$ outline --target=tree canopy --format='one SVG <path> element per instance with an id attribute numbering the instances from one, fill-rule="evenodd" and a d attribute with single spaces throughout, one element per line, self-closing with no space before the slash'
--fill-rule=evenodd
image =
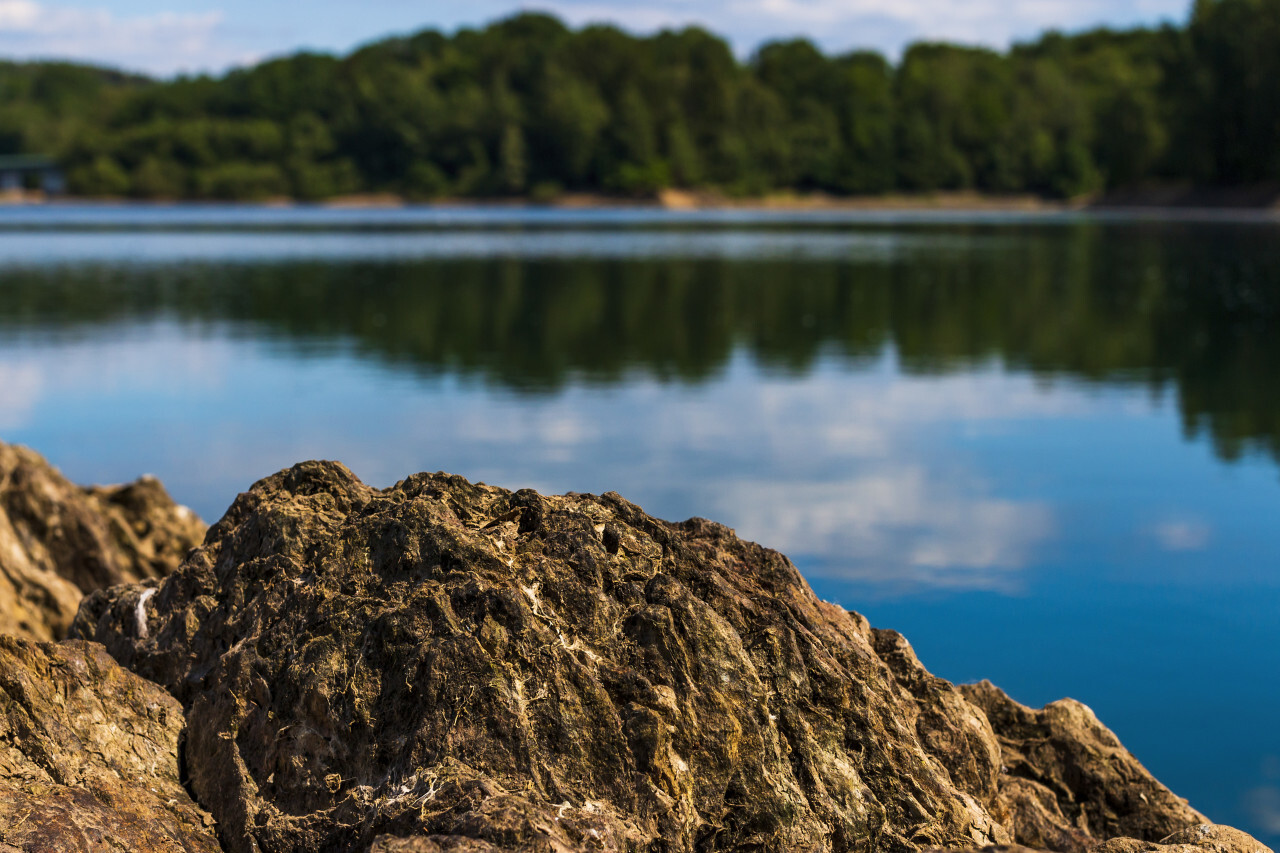
<path id="1" fill-rule="evenodd" d="M 730 194 L 800 191 L 858 194 L 910 191 L 969 190 L 1062 197 L 1147 184 L 1240 185 L 1280 180 L 1280 0 L 1197 0 L 1186 26 L 1046 35 L 1003 52 L 939 43 L 913 44 L 895 66 L 873 51 L 829 56 L 804 39 L 772 42 L 740 62 L 723 39 L 696 27 L 641 37 L 600 24 L 574 30 L 549 15 L 528 13 L 450 35 L 432 30 L 370 44 L 344 57 L 301 53 L 221 75 L 155 80 L 66 63 L 0 63 L 0 154 L 51 153 L 65 165 L 71 191 L 83 195 L 221 199 L 322 198 L 356 192 L 390 192 L 421 200 L 443 196 L 547 198 L 569 190 L 646 196 L 664 188 L 712 188 Z"/>

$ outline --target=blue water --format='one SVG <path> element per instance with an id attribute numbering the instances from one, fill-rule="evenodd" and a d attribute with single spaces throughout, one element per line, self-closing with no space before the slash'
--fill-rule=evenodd
<path id="1" fill-rule="evenodd" d="M 563 212 L 424 208 L 392 211 L 121 207 L 0 209 L 0 439 L 34 446 L 78 482 L 117 482 L 150 472 L 210 521 L 255 479 L 305 458 L 340 458 L 369 483 L 383 487 L 416 470 L 446 470 L 493 484 L 552 492 L 617 490 L 662 518 L 712 517 L 792 557 L 819 594 L 905 633 L 932 671 L 957 682 L 989 678 L 1029 705 L 1069 695 L 1088 703 L 1157 776 L 1215 820 L 1242 827 L 1275 847 L 1280 834 L 1280 344 L 1280 220 L 1268 215 L 1185 217 L 1066 214 L 666 214 L 654 211 Z"/>

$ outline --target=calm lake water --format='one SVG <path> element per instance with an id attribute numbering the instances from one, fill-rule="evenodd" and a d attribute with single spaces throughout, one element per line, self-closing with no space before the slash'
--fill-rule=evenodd
<path id="1" fill-rule="evenodd" d="M 957 682 L 989 678 L 1029 705 L 1070 695 L 1090 705 L 1156 775 L 1210 816 L 1278 844 L 1280 828 L 1280 218 L 1260 216 L 660 213 L 440 209 L 353 211 L 214 207 L 0 209 L 0 439 L 34 446 L 78 482 L 119 482 L 149 471 L 210 521 L 255 479 L 305 458 L 340 458 L 369 483 L 383 487 L 416 470 L 446 470 L 490 483 L 552 492 L 617 490 L 662 518 L 711 517 L 791 556 L 820 595 L 905 633 L 932 671 Z"/>

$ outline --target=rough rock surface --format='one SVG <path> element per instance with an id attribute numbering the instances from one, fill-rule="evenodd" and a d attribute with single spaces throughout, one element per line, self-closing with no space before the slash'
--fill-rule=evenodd
<path id="1" fill-rule="evenodd" d="M 1246 833 L 1230 827 L 1211 824 L 1199 824 L 1184 829 L 1158 842 L 1141 841 L 1130 838 L 1115 838 L 1100 844 L 1096 842 L 1089 849 L 1091 853 L 1274 853 L 1270 849 Z M 1041 853 L 1036 850 L 1019 846 L 990 846 L 949 853 Z"/>
<path id="2" fill-rule="evenodd" d="M 1272 853 L 1272 851 L 1248 834 L 1230 827 L 1210 824 L 1201 824 L 1186 828 L 1156 843 L 1138 841 L 1131 839 L 1113 839 L 1095 848 L 1096 853 L 1206 853 Z"/>
<path id="3" fill-rule="evenodd" d="M 1015 836 L 1021 844 L 1063 851 L 1086 851 L 1098 840 L 1124 836 L 1140 839 L 1160 839 L 1185 826 L 1206 823 L 1206 819 L 1151 776 L 1086 706 L 1066 698 L 1037 711 L 1015 702 L 988 681 L 959 688 L 969 701 L 983 710 L 999 740 L 1002 763 L 996 807 L 1014 815 Z"/>
<path id="4" fill-rule="evenodd" d="M 219 851 L 210 816 L 196 806 L 180 783 L 177 753 L 183 722 L 181 706 L 162 689 L 123 669 L 97 644 L 71 641 L 56 645 L 0 636 L 0 851 L 75 853 L 79 851 Z"/>
<path id="5" fill-rule="evenodd" d="M 123 586 L 86 597 L 72 634 L 101 640 L 123 664 L 170 689 L 188 711 L 187 764 L 196 798 L 218 819 L 222 843 L 230 851 L 378 850 L 384 853 L 605 850 L 905 851 L 1013 843 L 1023 806 L 1001 766 L 1035 768 L 1045 812 L 1071 844 L 1115 825 L 1154 841 L 1203 818 L 1163 801 L 1144 812 L 1130 800 L 1161 788 L 1112 739 L 1106 742 L 1131 809 L 1094 807 L 1096 791 L 1080 789 L 1067 761 L 1105 739 L 1095 721 L 1050 710 L 1042 724 L 1067 741 L 1074 725 L 1085 745 L 1035 749 L 999 717 L 997 730 L 962 691 L 925 671 L 900 635 L 871 629 L 864 618 L 818 600 L 788 560 L 704 519 L 674 524 L 654 519 L 615 494 L 548 497 L 476 485 L 450 475 L 416 475 L 385 491 L 368 488 L 337 463 L 305 463 L 265 479 L 240 497 L 199 548 L 155 591 Z M 1010 766 L 997 731 L 1022 750 Z"/>
<path id="6" fill-rule="evenodd" d="M 125 486 L 81 488 L 71 483 L 37 453 L 26 448 L 0 443 L 0 632 L 44 640 L 64 637 L 84 593 L 111 585 L 159 577 L 171 571 L 202 539 L 206 528 L 191 510 L 174 503 L 157 479 L 146 477 Z"/>
<path id="7" fill-rule="evenodd" d="M 991 845 L 979 848 L 966 848 L 962 851 L 950 850 L 945 851 L 941 848 L 936 848 L 926 853 L 1045 853 L 1043 851 L 1014 844 L 1016 845 Z"/>

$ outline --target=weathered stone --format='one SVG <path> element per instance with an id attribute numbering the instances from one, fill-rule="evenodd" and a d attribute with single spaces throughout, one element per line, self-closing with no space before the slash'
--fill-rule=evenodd
<path id="1" fill-rule="evenodd" d="M 960 850 L 936 848 L 926 853 L 1047 853 L 1047 851 L 1037 848 L 1031 848 L 1018 845 L 990 845 L 978 848 L 967 848 Z"/>
<path id="2" fill-rule="evenodd" d="M 1015 839 L 1020 843 L 1065 851 L 1084 851 L 1097 840 L 1122 837 L 1154 842 L 1190 825 L 1207 823 L 1205 818 L 1152 777 L 1087 707 L 1066 698 L 1037 711 L 1018 704 L 988 681 L 959 688 L 972 703 L 984 711 L 999 740 L 1002 764 L 999 799 L 1014 816 Z"/>
<path id="3" fill-rule="evenodd" d="M 370 853 L 509 853 L 514 848 L 498 848 L 486 842 L 458 836 L 446 837 L 442 836 L 407 838 L 398 838 L 390 836 L 378 837 L 370 849 Z"/>
<path id="4" fill-rule="evenodd" d="M 1092 853 L 1206 853 L 1273 853 L 1270 849 L 1246 833 L 1230 827 L 1204 823 L 1185 828 L 1163 839 L 1158 843 L 1139 841 L 1127 838 L 1111 840 L 1094 848 Z"/>
<path id="5" fill-rule="evenodd" d="M 173 502 L 157 479 L 146 477 L 126 486 L 80 488 L 70 483 L 40 456 L 29 449 L 0 443 L 0 632 L 44 640 L 64 637 L 84 593 L 111 585 L 159 577 L 171 571 L 203 537 L 205 526 L 191 511 Z"/>
<path id="6" fill-rule="evenodd" d="M 161 689 L 122 668 L 99 645 L 72 640 L 58 645 L 0 636 L 0 850 L 20 850 L 26 853 L 67 853 L 112 850 L 214 853 L 220 849 L 211 826 L 212 818 L 192 802 L 179 780 L 178 751 L 183 725 L 182 707 Z"/>
<path id="7" fill-rule="evenodd" d="M 815 596 L 788 560 L 701 518 L 675 524 L 654 519 L 615 494 L 543 496 L 476 485 L 446 474 L 416 475 L 387 490 L 370 489 L 337 463 L 305 463 L 265 479 L 241 496 L 195 552 L 151 595 L 141 587 L 119 587 L 87 596 L 72 634 L 99 639 L 125 665 L 168 688 L 189 711 L 188 765 L 197 799 L 218 819 L 225 848 L 238 853 L 370 848 L 389 853 L 606 850 L 663 853 L 698 850 L 909 851 L 1011 843 L 1029 800 L 1049 815 L 1039 836 L 1066 849 L 1113 826 L 1149 830 L 1173 818 L 1165 804 L 1104 809 L 1052 768 L 1095 753 L 1128 769 L 1112 778 L 1119 798 L 1159 789 L 1117 743 L 1102 749 L 1092 723 L 1056 729 L 1053 754 L 1024 745 L 1013 761 L 1039 770 L 1024 790 L 1000 770 L 1011 762 L 997 736 L 1017 736 L 1001 716 L 992 722 L 962 691 L 926 672 L 903 639 Z M 977 697 L 999 712 L 1005 707 L 980 690 Z M 1072 747 L 1072 731 L 1088 741 Z"/>
<path id="8" fill-rule="evenodd" d="M 1057 793 L 1044 785 L 1032 780 L 1003 775 L 1000 782 L 1000 789 L 994 808 L 997 812 L 1012 816 L 1012 836 L 1023 844 L 1055 851 L 1080 851 L 1088 849 L 1097 842 L 1086 830 L 1063 814 L 1063 805 Z"/>
<path id="9" fill-rule="evenodd" d="M 1087 848 L 1090 853 L 1273 853 L 1272 850 L 1245 833 L 1230 827 L 1211 824 L 1200 824 L 1182 830 L 1158 842 L 1142 841 L 1130 838 L 1115 838 L 1102 843 L 1095 842 Z M 1044 853 L 1058 848 L 1051 847 L 1034 849 L 1020 846 L 990 846 L 962 851 L 948 851 L 948 853 Z"/>

